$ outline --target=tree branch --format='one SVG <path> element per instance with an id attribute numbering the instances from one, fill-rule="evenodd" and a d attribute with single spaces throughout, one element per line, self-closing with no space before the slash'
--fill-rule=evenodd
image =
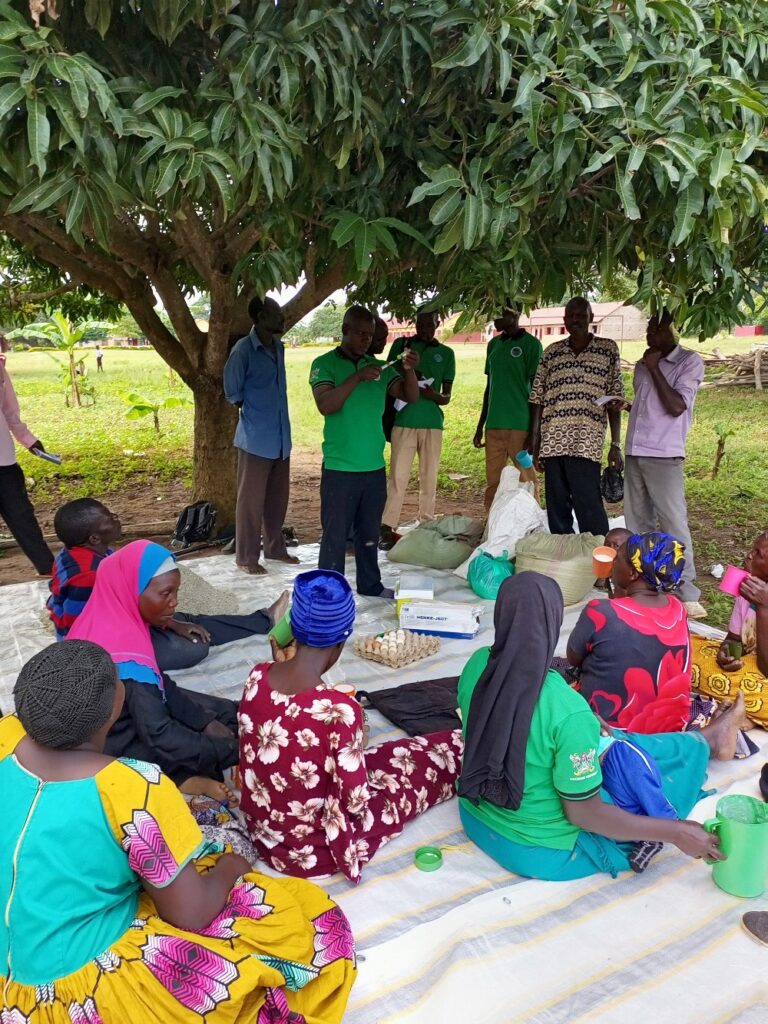
<path id="1" fill-rule="evenodd" d="M 344 287 L 347 283 L 346 259 L 340 259 L 327 267 L 319 274 L 313 275 L 312 280 L 308 277 L 305 283 L 293 297 L 283 307 L 287 328 L 291 327 L 324 301 L 337 290 Z"/>
<path id="2" fill-rule="evenodd" d="M 78 286 L 74 281 L 45 291 L 37 292 L 26 292 L 17 284 L 7 283 L 3 284 L 8 293 L 8 304 L 12 308 L 26 304 L 40 304 L 58 296 L 75 290 Z"/>

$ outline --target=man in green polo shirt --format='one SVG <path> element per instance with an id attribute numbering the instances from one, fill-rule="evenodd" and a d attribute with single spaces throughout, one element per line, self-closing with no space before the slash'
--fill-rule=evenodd
<path id="1" fill-rule="evenodd" d="M 351 306 L 344 315 L 341 346 L 313 360 L 310 373 L 310 384 L 317 407 L 324 418 L 322 475 L 320 488 L 322 535 L 318 567 L 344 572 L 347 537 L 353 526 L 358 591 L 361 595 L 393 598 L 393 591 L 383 587 L 378 564 L 378 542 L 386 493 L 382 415 L 387 394 L 408 403 L 419 401 L 419 390 L 415 370 L 420 358 L 412 349 L 404 351 L 400 367 L 383 368 L 382 362 L 367 354 L 374 332 L 374 316 L 362 306 Z"/>
<path id="2" fill-rule="evenodd" d="M 418 454 L 419 464 L 419 521 L 434 519 L 437 479 L 442 442 L 443 422 L 443 407 L 449 403 L 455 374 L 455 355 L 451 348 L 439 342 L 435 336 L 440 318 L 436 312 L 420 312 L 416 318 L 416 335 L 397 339 L 390 349 L 388 360 L 396 359 L 407 347 L 419 355 L 420 400 L 397 410 L 391 437 L 391 453 L 387 500 L 383 514 L 380 547 L 386 550 L 393 546 L 414 459 Z"/>
<path id="3" fill-rule="evenodd" d="M 488 344 L 485 368 L 487 379 L 480 417 L 473 442 L 476 448 L 486 447 L 486 475 L 485 508 L 489 510 L 496 492 L 503 467 L 527 446 L 530 423 L 529 400 L 532 386 L 543 351 L 540 341 L 519 326 L 519 310 L 510 306 L 504 309 L 501 316 L 493 322 L 498 333 Z M 525 469 L 517 465 L 522 481 L 532 481 L 538 501 L 538 478 L 534 468 Z"/>

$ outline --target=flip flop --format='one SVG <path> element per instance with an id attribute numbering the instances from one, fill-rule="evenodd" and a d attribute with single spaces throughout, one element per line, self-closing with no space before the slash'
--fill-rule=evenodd
<path id="1" fill-rule="evenodd" d="M 752 911 L 744 914 L 741 920 L 742 927 L 753 940 L 764 946 L 768 946 L 768 912 L 764 911 Z"/>

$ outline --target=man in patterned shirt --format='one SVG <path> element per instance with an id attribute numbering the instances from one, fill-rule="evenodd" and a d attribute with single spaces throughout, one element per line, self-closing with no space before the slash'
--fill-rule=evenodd
<path id="1" fill-rule="evenodd" d="M 554 534 L 573 533 L 573 512 L 581 531 L 603 536 L 608 530 L 608 521 L 601 495 L 600 476 L 607 417 L 611 431 L 610 465 L 617 469 L 623 468 L 620 444 L 620 409 L 614 408 L 608 412 L 595 401 L 604 395 L 624 397 L 619 351 L 614 341 L 596 336 L 590 329 L 593 317 L 590 304 L 583 297 L 573 297 L 565 307 L 564 322 L 570 336 L 552 344 L 545 350 L 535 378 L 530 398 L 532 414 L 530 448 L 538 470 L 544 472 L 549 530 Z"/>

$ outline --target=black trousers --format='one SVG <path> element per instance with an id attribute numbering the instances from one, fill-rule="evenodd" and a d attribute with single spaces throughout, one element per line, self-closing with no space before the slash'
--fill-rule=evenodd
<path id="1" fill-rule="evenodd" d="M 0 466 L 0 514 L 22 551 L 35 567 L 38 573 L 48 575 L 52 572 L 53 556 L 45 541 L 27 492 L 23 473 L 18 463 L 8 466 Z"/>
<path id="2" fill-rule="evenodd" d="M 331 470 L 323 466 L 320 486 L 322 535 L 318 567 L 344 573 L 346 548 L 350 530 L 354 529 L 354 542 L 357 577 L 357 593 L 368 596 L 378 596 L 383 588 L 378 562 L 378 544 L 382 515 L 386 501 L 386 475 L 384 469 L 368 472 L 351 472 Z"/>
<path id="3" fill-rule="evenodd" d="M 162 672 L 176 671 L 194 667 L 206 658 L 211 647 L 224 645 L 250 636 L 267 634 L 273 624 L 265 611 L 257 611 L 249 615 L 235 615 L 213 616 L 176 613 L 175 618 L 181 621 L 198 624 L 205 628 L 211 635 L 211 643 L 205 643 L 198 638 L 196 642 L 185 638 L 169 630 L 152 627 L 150 631 L 158 666 Z"/>
<path id="4" fill-rule="evenodd" d="M 573 517 L 574 511 L 581 532 L 604 536 L 609 527 L 600 487 L 601 464 L 585 458 L 567 457 L 548 457 L 544 460 L 547 515 L 551 534 L 573 534 Z"/>

